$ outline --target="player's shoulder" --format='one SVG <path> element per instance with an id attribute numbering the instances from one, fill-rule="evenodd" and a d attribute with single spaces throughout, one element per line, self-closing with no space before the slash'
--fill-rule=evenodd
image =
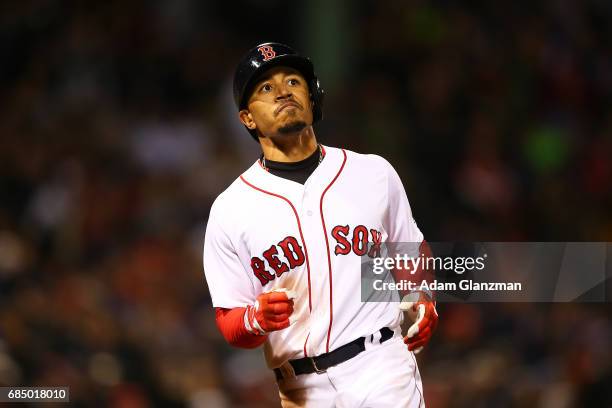
<path id="1" fill-rule="evenodd" d="M 333 151 L 343 151 L 346 153 L 347 161 L 347 165 L 355 166 L 372 171 L 373 170 L 378 169 L 382 171 L 388 171 L 393 168 L 391 164 L 383 157 L 379 155 L 373 154 L 361 153 L 357 152 L 347 149 L 342 149 L 330 147 L 326 147 L 326 149 L 330 149 Z"/>
<path id="2" fill-rule="evenodd" d="M 210 209 L 209 219 L 214 219 L 220 222 L 227 217 L 227 215 L 233 212 L 232 210 L 235 200 L 232 199 L 232 190 L 234 190 L 233 186 L 236 181 L 235 181 L 216 197 Z"/>

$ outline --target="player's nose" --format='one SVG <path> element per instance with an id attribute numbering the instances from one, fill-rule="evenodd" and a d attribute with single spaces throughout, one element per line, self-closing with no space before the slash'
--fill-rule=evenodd
<path id="1" fill-rule="evenodd" d="M 276 100 L 278 101 L 292 97 L 292 94 L 291 89 L 288 84 L 287 81 L 281 80 L 283 81 L 279 81 L 278 85 L 276 87 L 277 92 L 276 96 Z"/>
<path id="2" fill-rule="evenodd" d="M 276 97 L 276 101 L 280 101 L 286 99 L 290 99 L 292 96 L 292 92 L 286 87 L 279 87 L 278 90 Z"/>

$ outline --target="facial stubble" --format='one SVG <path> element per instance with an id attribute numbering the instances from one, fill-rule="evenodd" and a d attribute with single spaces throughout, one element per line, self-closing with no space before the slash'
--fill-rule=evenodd
<path id="1" fill-rule="evenodd" d="M 298 121 L 291 122 L 282 126 L 277 130 L 281 134 L 290 134 L 302 132 L 301 131 L 307 126 L 306 122 L 300 120 L 296 120 Z"/>

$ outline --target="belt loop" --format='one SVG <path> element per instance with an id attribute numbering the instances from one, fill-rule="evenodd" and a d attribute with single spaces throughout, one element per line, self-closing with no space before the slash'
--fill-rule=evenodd
<path id="1" fill-rule="evenodd" d="M 325 373 L 328 370 L 326 369 L 321 369 L 318 367 L 314 358 L 311 357 L 309 358 L 316 373 L 319 374 Z"/>
<path id="2" fill-rule="evenodd" d="M 372 337 L 372 343 L 375 344 L 380 344 L 381 339 L 382 335 L 380 331 L 380 330 L 373 333 Z"/>
<path id="3" fill-rule="evenodd" d="M 376 332 L 372 334 L 365 337 L 365 350 L 370 350 L 373 346 L 377 345 L 380 338 L 380 332 Z"/>

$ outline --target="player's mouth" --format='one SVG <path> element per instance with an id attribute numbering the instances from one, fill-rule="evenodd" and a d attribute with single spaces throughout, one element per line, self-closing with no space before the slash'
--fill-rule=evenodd
<path id="1" fill-rule="evenodd" d="M 301 105 L 298 103 L 294 101 L 288 101 L 284 103 L 280 105 L 279 105 L 275 111 L 275 115 L 277 115 L 283 110 L 286 108 L 291 107 L 295 107 L 299 109 L 301 109 Z"/>

